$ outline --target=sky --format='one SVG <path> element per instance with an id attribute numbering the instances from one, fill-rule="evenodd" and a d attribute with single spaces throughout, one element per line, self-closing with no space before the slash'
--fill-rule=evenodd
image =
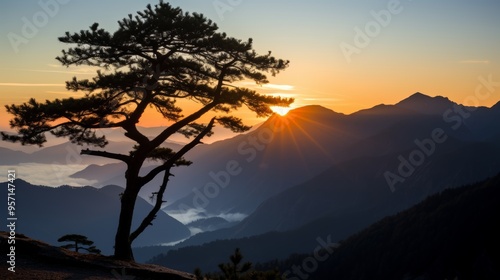
<path id="1" fill-rule="evenodd" d="M 216 22 L 220 30 L 233 37 L 241 39 L 253 38 L 255 49 L 262 54 L 271 50 L 276 57 L 291 60 L 290 67 L 275 77 L 270 77 L 270 84 L 262 87 L 246 85 L 264 94 L 272 94 L 295 98 L 294 107 L 316 104 L 347 114 L 379 104 L 394 104 L 416 92 L 421 92 L 431 96 L 445 96 L 456 102 L 471 105 L 491 106 L 500 101 L 500 35 L 500 1 L 494 0 L 465 1 L 461 0 L 413 0 L 350 0 L 283 1 L 275 0 L 178 0 L 169 2 L 174 6 L 179 6 L 185 11 L 201 13 Z M 75 76 L 82 79 L 91 78 L 96 70 L 85 67 L 65 68 L 55 59 L 67 46 L 56 40 L 67 31 L 74 32 L 86 29 L 95 22 L 112 33 L 118 28 L 118 20 L 158 2 L 146 0 L 28 0 L 24 1 L 0 1 L 0 8 L 0 128 L 7 128 L 9 117 L 3 105 L 24 103 L 31 97 L 41 100 L 83 95 L 66 91 L 63 83 Z M 150 112 L 142 125 L 159 126 L 165 123 Z M 242 113 L 249 124 L 260 122 L 255 116 Z M 478 95 L 478 88 L 489 93 Z M 489 87 L 484 85 L 484 81 L 489 81 Z"/>

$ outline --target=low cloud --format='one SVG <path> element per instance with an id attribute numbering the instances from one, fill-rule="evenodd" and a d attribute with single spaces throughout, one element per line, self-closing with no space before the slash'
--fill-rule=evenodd
<path id="1" fill-rule="evenodd" d="M 207 214 L 204 209 L 200 209 L 190 208 L 192 209 L 185 210 L 179 211 L 181 210 L 166 211 L 167 214 L 171 216 L 185 225 L 198 220 L 203 219 L 218 217 L 222 218 L 230 222 L 237 222 L 241 221 L 249 215 L 241 213 L 223 213 L 216 215 L 211 214 Z"/>
<path id="2" fill-rule="evenodd" d="M 290 85 L 286 85 L 272 84 L 265 84 L 261 87 L 268 89 L 278 90 L 289 91 L 294 89 L 294 86 Z"/>

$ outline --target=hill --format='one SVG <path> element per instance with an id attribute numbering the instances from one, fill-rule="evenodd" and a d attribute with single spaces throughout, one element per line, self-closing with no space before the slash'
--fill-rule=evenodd
<path id="1" fill-rule="evenodd" d="M 10 280 L 23 279 L 52 280 L 75 279 L 92 279 L 96 280 L 113 279 L 134 279 L 138 280 L 143 279 L 164 279 L 181 280 L 194 279 L 193 275 L 159 266 L 120 261 L 100 255 L 81 254 L 58 247 L 54 247 L 21 234 L 17 234 L 16 237 L 15 251 L 16 255 L 14 272 L 9 271 L 10 264 L 8 264 L 6 254 L 2 254 L 0 258 L 0 278 Z M 8 253 L 10 249 L 7 241 L 9 237 L 9 232 L 0 232 L 0 250 Z"/>
<path id="2" fill-rule="evenodd" d="M 474 184 L 446 190 L 431 196 L 413 207 L 390 217 L 386 217 L 340 242 L 340 246 L 331 239 L 340 229 L 335 226 L 339 218 L 332 216 L 323 218 L 293 231 L 267 233 L 262 235 L 238 239 L 214 241 L 200 246 L 192 246 L 168 252 L 153 259 L 152 264 L 168 264 L 178 269 L 191 270 L 196 266 L 206 271 L 215 270 L 216 266 L 232 248 L 240 248 L 246 259 L 255 262 L 261 262 L 257 267 L 261 270 L 273 269 L 277 267 L 291 279 L 354 279 L 497 279 L 500 275 L 500 242 L 498 238 L 500 231 L 500 223 L 497 218 L 500 208 L 500 174 L 493 178 Z M 292 254 L 288 251 L 290 244 L 299 243 L 301 248 Z M 261 263 L 266 259 L 280 260 Z M 211 258 L 205 258 L 207 252 L 211 252 Z M 347 220 L 353 217 L 343 217 Z M 287 252 L 290 257 L 284 257 Z"/>
<path id="3" fill-rule="evenodd" d="M 448 190 L 432 196 L 412 208 L 390 217 L 385 218 L 359 233 L 349 238 L 326 260 L 319 265 L 317 270 L 311 273 L 309 279 L 498 279 L 500 275 L 500 223 L 497 216 L 500 211 L 500 174 L 493 178 L 476 184 Z"/>

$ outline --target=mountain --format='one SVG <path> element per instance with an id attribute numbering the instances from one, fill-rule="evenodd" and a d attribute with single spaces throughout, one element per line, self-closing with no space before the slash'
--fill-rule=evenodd
<path id="1" fill-rule="evenodd" d="M 0 164 L 1 165 L 15 165 L 24 162 L 29 156 L 29 154 L 19 151 L 12 150 L 8 148 L 0 147 L 0 157 L 2 160 Z"/>
<path id="2" fill-rule="evenodd" d="M 282 191 L 298 182 L 302 182 L 316 175 L 327 168 L 334 162 L 335 154 L 352 140 L 353 136 L 346 134 L 336 126 L 345 115 L 317 106 L 307 106 L 290 112 L 284 117 L 274 115 L 262 125 L 253 131 L 227 140 L 200 147 L 196 152 L 196 157 L 188 157 L 195 163 L 184 172 L 179 169 L 172 183 L 173 190 L 181 186 L 187 191 L 186 196 L 167 206 L 167 211 L 172 212 L 187 209 L 202 209 L 215 216 L 227 213 L 248 215 L 264 200 Z"/>
<path id="3" fill-rule="evenodd" d="M 70 175 L 71 178 L 84 178 L 88 179 L 97 180 L 101 182 L 106 180 L 109 178 L 109 174 L 115 174 L 120 173 L 124 176 L 126 169 L 126 163 L 113 163 L 112 164 L 102 165 L 92 164 L 88 165 L 85 169 Z"/>
<path id="4" fill-rule="evenodd" d="M 123 189 L 117 186 L 108 186 L 98 189 L 91 187 L 77 187 L 63 186 L 56 188 L 32 185 L 17 178 L 14 183 L 15 187 L 16 216 L 19 222 L 16 231 L 47 242 L 54 245 L 59 245 L 57 239 L 66 234 L 74 233 L 84 235 L 95 242 L 96 247 L 102 250 L 104 254 L 111 254 L 118 220 L 120 205 L 119 196 Z M 151 227 L 147 228 L 133 244 L 133 246 L 145 246 L 171 242 L 183 239 L 190 235 L 189 230 L 181 223 L 164 213 L 159 212 Z M 150 211 L 151 207 L 149 203 L 139 198 L 136 205 L 133 223 L 136 227 L 142 218 Z M 0 183 L 2 199 L 7 200 L 7 183 Z M 0 216 L 6 221 L 6 210 Z"/>
<path id="5" fill-rule="evenodd" d="M 458 104 L 452 101 L 445 97 L 440 96 L 432 97 L 426 95 L 418 92 L 409 97 L 395 104 L 395 106 L 409 110 L 414 111 L 418 113 L 432 115 L 441 115 L 449 109 L 454 106 L 459 106 Z"/>
<path id="6" fill-rule="evenodd" d="M 500 233 L 500 224 L 497 215 L 500 211 L 500 175 L 473 185 L 445 191 L 428 198 L 414 207 L 396 215 L 386 218 L 344 241 L 341 246 L 313 271 L 308 279 L 498 279 L 500 275 L 500 243 L 498 237 Z"/>
<path id="7" fill-rule="evenodd" d="M 362 135 L 361 127 L 377 128 L 381 130 L 376 133 L 372 130 L 366 133 L 364 138 L 347 146 L 344 153 L 338 153 L 337 162 L 310 179 L 288 188 L 264 201 L 244 220 L 232 228 L 198 234 L 179 244 L 175 248 L 200 245 L 214 240 L 247 237 L 272 231 L 287 231 L 297 229 L 322 217 L 332 216 L 337 217 L 337 227 L 344 229 L 333 237 L 337 240 L 344 238 L 376 220 L 412 206 L 428 196 L 450 187 L 472 183 L 494 175 L 500 171 L 500 145 L 496 136 L 500 130 L 496 121 L 498 114 L 495 110 L 486 108 L 477 108 L 458 126 L 456 121 L 449 123 L 439 114 L 430 115 L 418 113 L 392 105 L 384 105 L 346 117 L 342 116 L 336 127 L 352 127 L 353 134 Z M 474 122 L 481 124 L 480 128 L 470 124 Z M 309 107 L 312 112 L 317 108 Z M 438 98 L 438 103 L 445 99 Z M 453 102 L 448 105 L 453 109 Z M 292 243 L 291 248 L 298 243 Z M 425 99 L 435 100 L 429 97 Z"/>
<path id="8" fill-rule="evenodd" d="M 264 270 L 278 268 L 283 272 L 290 271 L 294 267 L 301 267 L 303 272 L 306 261 L 317 268 L 309 271 L 304 279 L 453 279 L 457 277 L 467 279 L 495 279 L 498 273 L 500 244 L 497 237 L 499 232 L 499 222 L 495 215 L 499 212 L 500 174 L 491 179 L 471 185 L 447 190 L 433 195 L 418 204 L 391 217 L 375 219 L 369 227 L 358 223 L 360 216 L 367 220 L 372 219 L 365 214 L 355 213 L 344 215 L 330 215 L 316 220 L 297 229 L 280 232 L 272 232 L 249 237 L 208 242 L 202 245 L 172 249 L 153 258 L 150 263 L 165 265 L 187 271 L 193 270 L 195 265 L 205 271 L 213 271 L 229 252 L 235 248 L 240 248 L 247 261 L 265 263 L 270 260 L 282 260 L 259 266 Z M 348 234 L 340 224 L 349 225 L 358 229 L 353 233 Z M 336 236 L 341 236 L 344 241 L 336 240 Z M 211 258 L 204 257 L 210 252 Z M 412 271 L 424 267 L 422 271 Z M 487 274 L 494 270 L 497 274 Z M 466 275 L 472 272 L 476 275 Z"/>
<path id="9" fill-rule="evenodd" d="M 166 211 L 172 211 L 188 208 L 202 208 L 215 213 L 241 212 L 247 214 L 252 212 L 260 202 L 299 183 L 304 182 L 319 174 L 333 164 L 337 164 L 358 158 L 375 157 L 402 153 L 415 148 L 415 141 L 428 139 L 436 129 L 445 133 L 447 139 L 465 142 L 495 142 L 500 136 L 500 124 L 494 120 L 499 116 L 498 111 L 487 108 L 474 108 L 461 106 L 443 97 L 431 97 L 418 93 L 394 105 L 381 105 L 349 115 L 340 114 L 318 106 L 308 106 L 292 110 L 284 117 L 274 116 L 260 127 L 251 133 L 218 143 L 224 147 L 225 151 L 212 145 L 205 148 L 209 152 L 199 153 L 195 162 L 202 162 L 206 157 L 211 159 L 210 168 L 198 168 L 195 164 L 190 170 L 197 174 L 202 174 L 199 181 L 179 179 L 179 184 L 184 186 L 189 185 L 191 189 L 196 188 L 188 196 L 168 206 Z M 248 168 L 244 161 L 236 160 L 242 171 L 236 176 L 227 176 L 225 164 L 243 156 L 252 164 Z M 250 145 L 250 139 L 259 139 L 259 135 L 270 133 L 268 127 L 281 127 L 280 131 L 272 131 L 269 143 L 254 143 L 255 147 Z M 216 182 L 223 177 L 230 181 L 226 186 Z M 460 110 L 467 110 L 464 115 Z M 236 150 L 239 154 L 229 152 Z M 212 172 L 213 176 L 205 176 Z"/>
<path id="10" fill-rule="evenodd" d="M 116 162 L 117 161 L 104 158 L 89 156 L 81 156 L 80 151 L 87 146 L 80 146 L 68 142 L 46 147 L 42 147 L 31 153 L 22 152 L 0 147 L 0 156 L 2 156 L 2 165 L 16 165 L 22 163 L 37 163 L 58 165 L 79 164 L 88 164 L 97 163 L 104 164 Z M 128 153 L 133 145 L 131 142 L 110 142 L 106 149 L 109 151 L 113 151 L 119 153 Z"/>
<path id="11" fill-rule="evenodd" d="M 283 117 L 275 115 L 253 131 L 230 139 L 196 147 L 186 157 L 194 162 L 189 168 L 177 168 L 167 190 L 166 197 L 169 202 L 165 210 L 172 215 L 189 212 L 199 213 L 202 208 L 205 216 L 227 216 L 244 217 L 250 214 L 265 200 L 295 185 L 306 182 L 332 166 L 351 160 L 392 155 L 396 160 L 400 153 L 411 152 L 415 147 L 415 141 L 428 139 L 436 129 L 443 130 L 449 142 L 494 142 L 500 140 L 500 123 L 495 121 L 500 115 L 500 111 L 493 108 L 476 108 L 463 106 L 443 97 L 430 97 L 421 93 L 417 93 L 394 105 L 380 105 L 348 115 L 340 114 L 320 106 L 307 106 L 293 110 Z M 101 176 L 100 184 L 124 184 L 123 173 L 116 166 L 103 166 L 99 167 Z M 158 178 L 143 189 L 140 196 L 147 198 L 157 187 L 160 183 Z M 87 172 L 87 178 L 92 178 L 93 172 Z M 144 172 L 151 168 L 145 167 Z"/>
<path id="12" fill-rule="evenodd" d="M 380 218 L 411 206 L 427 196 L 452 186 L 472 183 L 494 175 L 500 171 L 500 145 L 489 143 L 479 143 L 475 144 L 465 143 L 448 143 L 448 147 L 441 147 L 424 163 L 424 167 L 416 168 L 413 174 L 394 186 L 393 193 L 384 173 L 393 170 L 397 175 L 398 165 L 398 154 L 392 154 L 388 156 L 375 158 L 365 158 L 336 165 L 311 180 L 283 192 L 261 204 L 258 209 L 234 228 L 234 237 L 248 236 L 275 230 L 282 231 L 296 228 L 319 217 L 333 214 L 339 217 L 356 213 L 364 213 L 361 217 L 367 217 Z M 339 224 L 339 226 L 348 228 L 348 225 Z"/>
<path id="13" fill-rule="evenodd" d="M 271 242 L 264 242 L 264 244 L 283 244 L 276 240 L 289 240 L 286 249 L 272 249 L 274 253 L 289 254 L 295 252 L 304 252 L 302 240 L 311 239 L 318 235 L 329 235 L 336 241 L 343 239 L 383 217 L 394 214 L 415 204 L 428 196 L 454 186 L 476 182 L 500 172 L 500 144 L 465 144 L 456 142 L 435 152 L 423 168 L 417 168 L 412 175 L 396 186 L 393 193 L 384 176 L 384 172 L 398 169 L 397 155 L 389 155 L 382 158 L 358 159 L 334 166 L 312 179 L 287 190 L 263 202 L 252 214 L 235 226 L 229 228 L 197 234 L 169 249 L 179 249 L 191 246 L 196 246 L 216 240 L 246 238 L 270 232 L 287 232 L 288 238 L 280 237 Z M 240 242 L 238 246 L 242 248 L 248 248 Z M 325 226 L 325 219 L 332 225 Z M 289 234 L 296 230 L 297 234 Z M 317 223 L 318 219 L 324 221 Z"/>

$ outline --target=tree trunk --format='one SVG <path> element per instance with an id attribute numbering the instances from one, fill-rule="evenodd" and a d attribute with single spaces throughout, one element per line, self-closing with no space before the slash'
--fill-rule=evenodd
<path id="1" fill-rule="evenodd" d="M 115 248 L 114 257 L 121 260 L 134 260 L 133 253 L 131 247 L 130 235 L 132 222 L 136 199 L 138 194 L 137 175 L 130 176 L 136 178 L 131 178 L 127 175 L 127 180 L 126 187 L 121 198 L 121 207 L 119 221 L 117 231 L 115 238 Z"/>

